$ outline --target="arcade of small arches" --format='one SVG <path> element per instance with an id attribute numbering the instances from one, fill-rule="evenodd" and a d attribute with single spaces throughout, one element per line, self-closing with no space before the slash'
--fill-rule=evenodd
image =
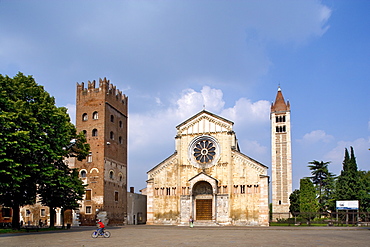
<path id="1" fill-rule="evenodd" d="M 185 195 L 189 195 L 194 194 L 192 195 L 201 194 L 199 191 L 201 187 L 199 187 L 202 183 L 206 183 L 210 186 L 211 186 L 208 182 L 204 181 L 202 181 L 195 184 L 192 191 L 190 187 L 181 187 L 180 191 L 175 187 L 155 187 L 154 190 L 154 196 L 168 196 Z M 227 185 L 219 186 L 217 186 L 217 194 L 224 194 L 231 193 L 236 195 L 237 194 L 256 194 L 260 193 L 259 185 L 257 184 L 252 185 L 248 184 L 249 185 L 233 185 L 232 189 L 233 190 L 229 192 L 228 187 Z M 210 193 L 206 193 L 209 194 L 213 194 L 211 191 Z"/>
<path id="2" fill-rule="evenodd" d="M 85 169 L 81 169 L 80 172 L 80 177 L 82 178 L 86 178 L 87 176 L 87 170 Z M 115 179 L 115 172 L 112 170 L 110 170 L 109 173 L 109 179 Z M 118 175 L 119 181 L 122 181 L 123 179 L 123 174 L 120 172 Z M 95 170 L 98 174 L 99 172 L 100 171 L 96 168 L 92 168 L 89 173 L 93 173 Z"/>

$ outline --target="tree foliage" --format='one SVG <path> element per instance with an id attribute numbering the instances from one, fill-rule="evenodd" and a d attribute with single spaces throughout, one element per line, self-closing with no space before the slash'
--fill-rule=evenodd
<path id="1" fill-rule="evenodd" d="M 328 164 L 330 164 L 330 162 L 317 161 L 315 160 L 311 162 L 309 162 L 309 168 L 310 168 L 312 176 L 310 177 L 317 190 L 317 194 L 318 202 L 320 207 L 320 211 L 323 212 L 327 210 L 329 208 L 333 198 L 334 182 L 334 174 L 330 173 L 328 169 Z"/>
<path id="2" fill-rule="evenodd" d="M 360 183 L 362 184 L 363 188 L 363 189 L 360 193 L 360 208 L 361 212 L 370 212 L 370 171 L 358 171 L 359 175 Z"/>
<path id="3" fill-rule="evenodd" d="M 19 73 L 13 78 L 0 75 L 0 192 L 0 204 L 13 208 L 13 227 L 19 227 L 19 207 L 22 206 L 35 203 L 37 188 L 41 188 L 45 185 L 51 185 L 48 179 L 52 176 L 57 177 L 60 166 L 54 164 L 60 164 L 62 159 L 76 153 L 81 159 L 88 151 L 89 146 L 79 141 L 78 152 L 71 151 L 68 147 L 72 139 L 78 138 L 75 127 L 70 121 L 66 108 L 62 107 L 56 107 L 54 98 L 47 93 L 42 86 L 38 85 L 32 77 Z"/>
<path id="4" fill-rule="evenodd" d="M 343 168 L 340 175 L 338 177 L 336 184 L 336 200 L 359 200 L 361 197 L 361 191 L 365 188 L 361 185 L 356 160 L 354 154 L 353 147 L 351 147 L 351 156 L 346 147 L 345 154 L 343 164 Z"/>
<path id="5" fill-rule="evenodd" d="M 300 211 L 300 190 L 296 189 L 290 194 L 289 198 L 290 202 L 289 210 L 290 212 L 293 216 L 298 216 Z"/>
<path id="6" fill-rule="evenodd" d="M 315 218 L 317 213 L 319 209 L 319 205 L 317 200 L 316 197 L 316 192 L 313 184 L 310 179 L 311 178 L 304 178 L 300 180 L 300 191 L 299 195 L 300 207 L 300 214 L 301 216 L 309 221 Z"/>

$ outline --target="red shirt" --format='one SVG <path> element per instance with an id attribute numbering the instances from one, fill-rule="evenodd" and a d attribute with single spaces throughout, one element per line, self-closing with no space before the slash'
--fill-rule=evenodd
<path id="1" fill-rule="evenodd" d="M 104 228 L 105 226 L 102 222 L 98 222 L 100 228 Z"/>

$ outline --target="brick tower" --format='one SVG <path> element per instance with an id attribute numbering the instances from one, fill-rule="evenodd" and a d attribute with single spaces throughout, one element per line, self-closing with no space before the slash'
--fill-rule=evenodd
<path id="1" fill-rule="evenodd" d="M 272 212 L 273 210 L 272 220 L 283 218 L 289 218 L 289 208 L 290 204 L 289 197 L 292 192 L 292 173 L 291 138 L 290 115 L 290 103 L 285 101 L 279 86 L 275 101 L 272 103 L 270 116 L 271 124 L 272 154 Z"/>
<path id="2" fill-rule="evenodd" d="M 86 193 L 80 207 L 80 221 L 81 225 L 95 225 L 95 220 L 99 218 L 110 224 L 124 224 L 126 219 L 127 211 L 127 151 L 128 97 L 123 94 L 105 78 L 99 80 L 99 87 L 96 88 L 96 81 L 88 82 L 88 87 L 84 88 L 84 83 L 77 83 L 76 106 L 76 127 L 78 132 L 84 132 L 90 147 L 90 153 L 86 160 L 81 161 L 77 161 L 75 165 L 83 182 L 87 185 L 86 189 Z"/>

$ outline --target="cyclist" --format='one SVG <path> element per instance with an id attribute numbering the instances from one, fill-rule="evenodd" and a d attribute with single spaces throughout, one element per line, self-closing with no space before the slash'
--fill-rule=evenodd
<path id="1" fill-rule="evenodd" d="M 105 227 L 105 224 L 104 226 L 103 221 L 102 223 L 100 219 L 98 219 L 97 224 L 99 229 L 98 233 L 101 234 L 102 234 Z"/>

